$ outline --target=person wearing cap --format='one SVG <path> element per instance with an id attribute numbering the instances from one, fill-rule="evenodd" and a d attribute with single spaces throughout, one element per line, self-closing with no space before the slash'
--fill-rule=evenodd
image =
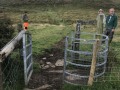
<path id="1" fill-rule="evenodd" d="M 113 38 L 114 33 L 118 23 L 118 19 L 115 13 L 115 9 L 114 8 L 110 8 L 112 9 L 109 9 L 109 14 L 106 19 L 106 27 L 105 36 L 106 34 L 109 38 L 109 43 L 111 43 Z"/>
<path id="2" fill-rule="evenodd" d="M 98 27 L 97 32 L 99 34 L 103 34 L 104 30 L 105 30 L 106 22 L 106 17 L 104 13 L 103 9 L 99 9 L 97 17 L 96 21 L 97 19 L 97 29 Z M 102 24 L 103 22 L 102 26 L 103 24 L 102 28 L 103 27 L 101 31 L 100 25 L 101 21 L 101 15 L 103 17 L 103 21 Z"/>
<path id="3" fill-rule="evenodd" d="M 22 17 L 24 29 L 27 30 L 28 28 L 29 23 L 28 22 L 29 19 L 28 18 L 27 12 L 26 11 Z"/>

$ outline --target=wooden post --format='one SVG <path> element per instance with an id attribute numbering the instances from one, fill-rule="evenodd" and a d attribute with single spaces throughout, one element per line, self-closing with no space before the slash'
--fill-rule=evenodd
<path id="1" fill-rule="evenodd" d="M 94 45 L 93 52 L 92 63 L 91 64 L 90 75 L 88 81 L 88 85 L 90 85 L 90 87 L 93 83 L 95 71 L 96 67 L 97 55 L 99 47 L 99 42 L 101 41 L 97 40 Z"/>
<path id="2" fill-rule="evenodd" d="M 97 34 L 103 34 L 104 29 L 103 18 L 104 20 L 104 15 L 98 15 L 97 22 Z M 102 38 L 98 35 L 95 37 L 98 39 Z"/>
<path id="3" fill-rule="evenodd" d="M 26 31 L 24 30 L 22 30 L 19 34 L 8 43 L 7 44 L 4 48 L 3 46 L 3 48 L 0 52 L 0 57 L 1 63 L 3 59 L 4 61 L 4 58 L 8 56 L 14 49 L 16 45 L 17 43 L 18 45 L 18 42 L 22 39 L 23 35 L 23 33 L 24 35 Z"/>
<path id="4" fill-rule="evenodd" d="M 104 30 L 103 26 L 104 28 L 103 23 L 104 16 L 103 15 L 99 15 L 98 17 L 97 24 L 97 33 L 99 34 L 103 34 L 103 30 L 104 32 L 103 28 Z"/>

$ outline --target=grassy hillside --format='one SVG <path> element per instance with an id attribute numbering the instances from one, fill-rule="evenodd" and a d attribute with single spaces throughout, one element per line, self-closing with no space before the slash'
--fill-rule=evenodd
<path id="1" fill-rule="evenodd" d="M 109 2 L 105 0 L 94 0 L 94 3 L 93 0 L 89 0 L 89 2 L 86 1 L 88 0 L 80 0 L 78 3 L 80 4 L 76 4 L 76 2 L 74 1 L 78 1 L 78 0 L 73 1 L 75 2 L 74 4 L 58 5 L 54 6 L 48 5 L 21 5 L 5 6 L 5 8 L 4 10 L 7 15 L 14 21 L 14 25 L 16 28 L 16 24 L 20 22 L 21 22 L 21 16 L 24 11 L 28 11 L 30 25 L 29 26 L 29 31 L 32 35 L 33 41 L 33 53 L 35 57 L 40 56 L 44 54 L 46 49 L 50 50 L 53 46 L 55 44 L 65 37 L 66 35 L 70 34 L 72 30 L 76 30 L 75 29 L 76 20 L 81 20 L 85 21 L 96 20 L 97 13 L 99 8 L 103 8 L 106 14 L 107 14 L 108 10 L 111 6 L 111 5 L 117 8 L 116 12 L 119 17 L 120 17 L 120 12 L 118 2 L 117 0 L 113 2 L 111 1 Z M 94 86 L 90 88 L 88 87 L 83 87 L 77 86 L 79 87 L 69 85 L 65 85 L 64 90 L 102 90 L 100 89 L 107 90 L 118 90 L 119 87 L 120 89 L 118 82 L 117 84 L 107 82 L 109 83 L 103 83 L 99 85 L 100 84 L 94 84 L 96 85 L 94 88 Z M 120 55 L 119 48 L 120 42 L 119 44 L 120 36 L 120 25 L 118 25 L 118 27 L 115 33 L 115 36 L 112 44 L 111 47 L 113 47 L 118 54 L 119 52 L 119 57 Z M 83 25 L 82 27 L 82 31 L 90 32 L 95 33 L 96 29 L 96 25 Z M 119 58 L 118 56 L 118 61 L 120 58 L 120 56 Z M 34 61 L 35 62 L 36 62 L 35 58 Z M 103 86 L 104 88 L 104 89 L 102 88 Z M 99 3 L 101 2 L 102 4 Z"/>
<path id="2" fill-rule="evenodd" d="M 31 23 L 44 23 L 55 24 L 57 25 L 62 23 L 71 24 L 75 23 L 77 19 L 84 20 L 95 20 L 97 15 L 98 10 L 101 8 L 103 8 L 106 14 L 108 12 L 108 8 L 115 7 L 117 10 L 116 11 L 119 16 L 120 16 L 119 10 L 118 6 L 119 8 L 120 5 L 117 5 L 120 3 L 115 3 L 114 1 L 114 4 L 111 0 L 111 2 L 104 0 L 103 1 L 99 0 L 101 1 L 97 0 L 99 1 L 95 0 L 93 3 L 91 0 L 87 2 L 87 0 L 81 0 L 79 1 L 77 0 L 78 3 L 76 3 L 61 5 L 54 6 L 52 5 L 46 5 L 36 4 L 38 5 L 32 4 L 21 5 L 17 5 L 5 6 L 5 9 L 4 9 L 7 14 L 12 18 L 15 23 L 21 22 L 21 16 L 24 11 L 28 11 L 29 18 Z M 112 4 L 114 5 L 111 5 Z"/>

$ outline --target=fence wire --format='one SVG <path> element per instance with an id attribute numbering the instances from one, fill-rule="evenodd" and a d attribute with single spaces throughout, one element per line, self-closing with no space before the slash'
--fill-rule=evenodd
<path id="1" fill-rule="evenodd" d="M 80 38 L 80 39 L 75 38 L 71 38 L 67 37 L 66 40 L 66 51 L 65 55 L 64 76 L 64 80 L 65 82 L 77 85 L 87 85 L 87 84 L 89 80 L 88 80 L 90 76 L 91 66 L 92 66 L 91 64 L 93 61 L 93 52 L 94 54 L 93 50 L 95 49 L 96 38 L 97 38 L 99 36 L 99 38 L 101 38 L 98 45 L 96 47 L 99 47 L 98 53 L 97 55 L 95 67 L 96 67 L 94 76 L 96 78 L 101 77 L 105 72 L 107 59 L 108 47 L 108 37 L 104 36 L 104 35 L 97 35 L 97 37 L 96 36 L 96 34 L 86 33 L 81 33 Z M 106 39 L 101 39 L 104 38 Z"/>
<path id="2" fill-rule="evenodd" d="M 24 69 L 23 64 L 24 66 L 23 61 L 21 58 L 20 53 L 20 49 L 16 48 L 11 54 L 12 55 L 8 55 L 10 56 L 6 58 L 2 63 L 2 73 L 3 81 L 2 79 L 3 83 L 3 90 L 22 90 L 24 85 L 24 73 L 23 69 L 24 71 L 23 67 Z"/>
<path id="3" fill-rule="evenodd" d="M 108 56 L 107 64 L 106 68 L 107 66 L 105 74 L 103 76 L 96 79 L 95 82 L 107 82 L 105 81 L 114 82 L 119 82 L 120 80 L 120 56 L 119 58 L 120 54 L 120 52 L 119 54 L 120 49 L 115 49 L 114 47 L 110 46 Z"/>
<path id="4" fill-rule="evenodd" d="M 88 45 L 94 42 L 94 39 L 92 40 L 89 39 L 96 38 L 100 38 L 100 40 L 102 40 L 100 45 L 99 47 L 98 45 L 99 49 L 96 61 L 96 65 L 95 69 L 94 80 L 93 82 L 97 84 L 97 83 L 110 82 L 114 83 L 116 86 L 116 82 L 120 82 L 120 48 L 118 46 L 120 45 L 119 41 L 116 41 L 118 37 L 115 34 L 115 37 L 113 41 L 110 45 L 106 45 L 108 44 L 104 41 L 103 35 L 102 37 L 94 36 L 96 37 L 90 37 L 89 35 L 85 35 L 84 37 L 84 33 L 81 32 L 80 37 L 80 39 L 74 38 L 74 34 L 72 34 L 72 37 L 66 37 L 69 39 L 66 39 L 66 48 L 64 68 L 64 82 L 75 85 L 87 85 L 88 83 L 88 78 L 90 75 L 90 71 L 92 56 L 93 53 L 92 54 L 88 52 L 92 52 L 93 52 L 93 44 L 92 45 Z M 108 52 L 104 52 L 107 50 L 108 50 Z M 83 52 L 86 51 L 88 51 L 87 52 Z M 75 48 L 78 47 L 77 49 Z M 75 43 L 72 43 L 73 42 Z"/>

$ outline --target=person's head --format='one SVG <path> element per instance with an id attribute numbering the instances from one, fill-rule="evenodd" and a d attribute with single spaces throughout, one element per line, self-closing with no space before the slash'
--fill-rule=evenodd
<path id="1" fill-rule="evenodd" d="M 109 11 L 110 16 L 111 15 L 115 14 L 115 9 L 114 8 L 110 8 Z"/>
<path id="2" fill-rule="evenodd" d="M 104 12 L 103 9 L 99 9 L 98 14 L 102 14 Z"/>

